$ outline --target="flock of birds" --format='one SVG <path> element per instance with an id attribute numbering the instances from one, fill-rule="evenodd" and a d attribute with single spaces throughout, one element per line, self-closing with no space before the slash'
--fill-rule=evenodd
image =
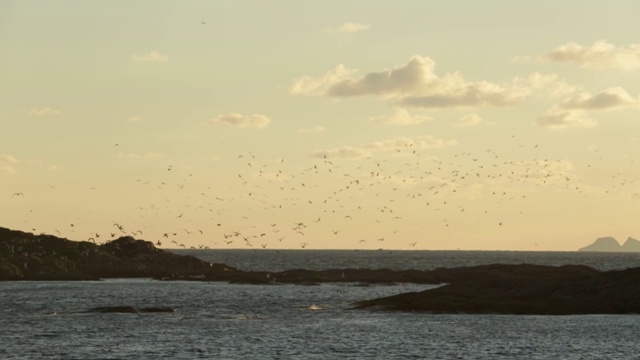
<path id="1" fill-rule="evenodd" d="M 235 174 L 222 173 L 214 180 L 193 171 L 166 165 L 161 176 L 131 179 L 129 192 L 143 195 L 134 209 L 139 218 L 113 221 L 107 233 L 87 233 L 82 240 L 101 243 L 126 235 L 153 241 L 158 247 L 175 248 L 243 248 L 264 249 L 279 248 L 338 247 L 379 249 L 386 248 L 425 248 L 423 241 L 432 232 L 469 226 L 465 219 L 473 218 L 498 228 L 505 226 L 504 213 L 523 215 L 530 209 L 530 198 L 536 196 L 535 188 L 550 186 L 588 197 L 596 188 L 585 185 L 562 159 L 535 158 L 531 160 L 512 160 L 489 148 L 477 153 L 464 152 L 452 153 L 445 160 L 426 154 L 411 140 L 384 154 L 379 153 L 356 160 L 342 160 L 324 156 L 308 158 L 295 172 L 287 159 L 258 158 L 252 151 L 233 155 Z M 78 238 L 76 222 L 47 232 Z M 616 186 L 631 188 L 639 178 L 624 178 L 619 174 L 612 174 Z M 15 192 L 11 196 L 17 200 L 27 197 L 21 192 Z M 605 195 L 611 188 L 598 188 Z M 423 237 L 414 235 L 416 226 Z M 159 229 L 158 222 L 166 225 L 166 229 Z"/>

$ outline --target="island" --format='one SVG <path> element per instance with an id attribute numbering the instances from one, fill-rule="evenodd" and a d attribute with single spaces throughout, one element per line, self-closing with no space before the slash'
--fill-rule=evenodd
<path id="1" fill-rule="evenodd" d="M 640 252 L 640 241 L 629 236 L 626 241 L 622 245 L 614 238 L 609 236 L 597 238 L 592 244 L 581 248 L 577 251 L 586 252 Z"/>
<path id="2" fill-rule="evenodd" d="M 561 315 L 574 314 L 619 314 L 640 313 L 640 268 L 604 271 L 581 265 L 549 266 L 526 264 L 500 264 L 426 270 L 360 269 L 351 268 L 319 270 L 295 269 L 275 272 L 242 270 L 228 265 L 211 263 L 192 256 L 180 255 L 156 248 L 152 242 L 125 236 L 99 244 L 83 241 L 73 241 L 46 234 L 34 234 L 0 227 L 0 280 L 8 281 L 25 280 L 96 280 L 108 278 L 152 278 L 160 280 L 221 281 L 233 283 L 269 285 L 293 284 L 302 285 L 317 285 L 328 282 L 352 283 L 357 286 L 408 283 L 440 285 L 429 290 L 399 294 L 394 296 L 360 301 L 353 304 L 353 309 L 361 309 L 434 313 L 473 313 Z M 139 309 L 118 307 L 93 309 L 100 312 L 169 312 L 170 308 Z"/>

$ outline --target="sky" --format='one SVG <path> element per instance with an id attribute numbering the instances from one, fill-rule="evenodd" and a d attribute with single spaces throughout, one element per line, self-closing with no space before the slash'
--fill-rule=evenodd
<path id="1" fill-rule="evenodd" d="M 488 250 L 573 251 L 601 237 L 640 237 L 637 215 L 640 211 L 640 49 L 637 36 L 638 1 L 373 1 L 69 1 L 0 1 L 0 226 L 100 243 L 125 235 L 152 241 L 162 248 Z"/>

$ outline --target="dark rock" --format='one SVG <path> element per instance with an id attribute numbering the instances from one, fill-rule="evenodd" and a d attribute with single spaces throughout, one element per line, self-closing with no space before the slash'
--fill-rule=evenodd
<path id="1" fill-rule="evenodd" d="M 640 280 L 640 268 L 603 272 L 584 266 L 564 266 L 558 267 L 531 265 L 490 265 L 471 268 L 449 269 L 450 283 L 441 287 L 420 292 L 406 293 L 388 297 L 358 302 L 356 308 L 368 308 L 390 310 L 436 313 L 475 313 L 562 315 L 575 314 L 609 314 L 640 313 L 640 289 L 637 285 Z"/>
<path id="2" fill-rule="evenodd" d="M 98 307 L 90 309 L 88 312 L 109 313 L 136 313 L 139 311 L 135 308 L 130 306 L 113 306 L 111 307 Z"/>
<path id="3" fill-rule="evenodd" d="M 174 313 L 175 309 L 168 307 L 147 307 L 139 309 L 140 312 L 147 313 Z"/>
<path id="4" fill-rule="evenodd" d="M 99 245 L 90 242 L 74 241 L 44 234 L 39 235 L 0 227 L 0 280 L 94 280 L 104 278 L 139 278 L 143 277 L 175 279 L 185 277 L 204 278 L 204 273 L 212 273 L 236 269 L 222 264 L 213 264 L 191 256 L 184 256 L 158 249 L 149 241 L 138 240 L 127 236 Z"/>
<path id="5" fill-rule="evenodd" d="M 88 312 L 109 313 L 172 313 L 176 311 L 173 308 L 167 307 L 149 307 L 137 308 L 130 306 L 113 306 L 109 307 L 98 307 L 90 309 Z"/>

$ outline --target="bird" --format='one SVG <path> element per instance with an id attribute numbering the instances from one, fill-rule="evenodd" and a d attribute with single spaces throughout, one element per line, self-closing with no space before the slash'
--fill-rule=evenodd
<path id="1" fill-rule="evenodd" d="M 24 193 L 20 192 L 15 192 L 17 193 L 14 193 L 13 192 L 12 197 L 18 196 L 22 196 L 23 198 L 25 197 Z"/>

